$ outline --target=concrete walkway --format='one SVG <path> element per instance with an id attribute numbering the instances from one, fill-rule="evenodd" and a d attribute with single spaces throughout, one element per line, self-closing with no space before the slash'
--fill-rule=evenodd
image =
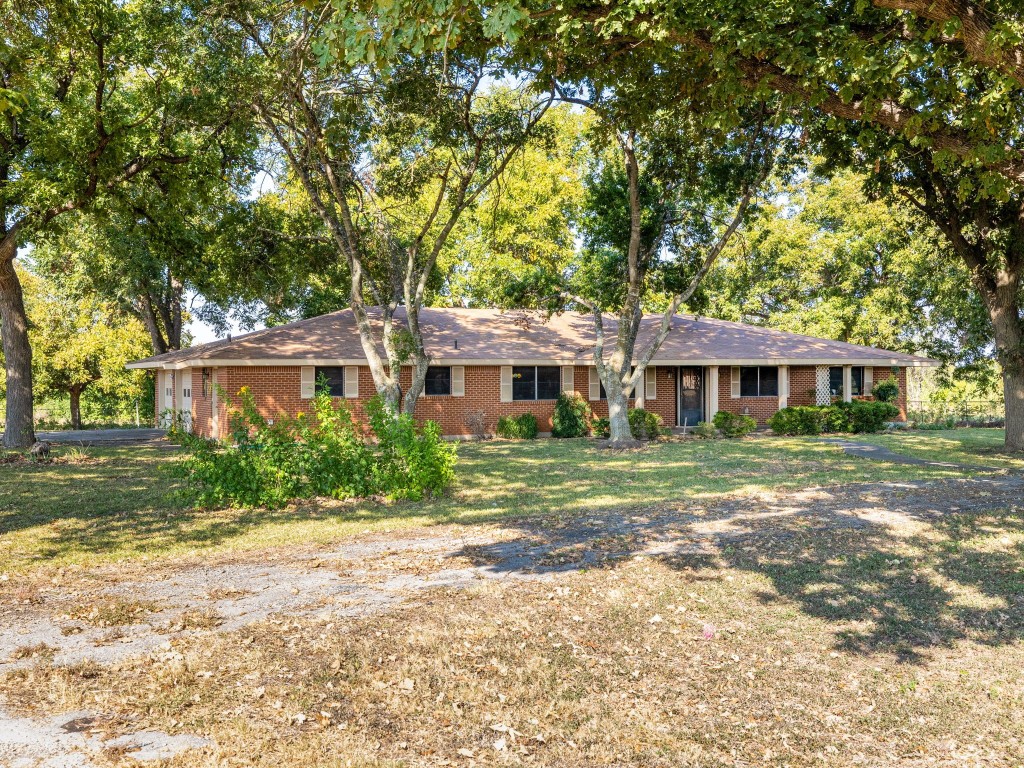
<path id="1" fill-rule="evenodd" d="M 826 438 L 821 441 L 840 446 L 846 454 L 862 458 L 899 464 L 942 468 L 971 471 L 994 472 L 1004 472 L 1005 468 L 977 465 L 967 465 L 950 462 L 938 462 L 895 452 L 887 447 L 840 438 Z"/>

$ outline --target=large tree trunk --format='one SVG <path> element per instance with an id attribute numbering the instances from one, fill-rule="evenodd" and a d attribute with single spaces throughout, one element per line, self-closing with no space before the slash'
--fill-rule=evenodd
<path id="1" fill-rule="evenodd" d="M 0 244 L 0 331 L 6 366 L 6 419 L 3 440 L 3 447 L 15 449 L 30 447 L 35 441 L 33 418 L 32 366 L 32 355 L 28 332 L 28 320 L 24 303 L 22 288 L 14 266 L 17 244 L 13 233 L 9 233 Z"/>
<path id="2" fill-rule="evenodd" d="M 72 387 L 69 392 L 70 396 L 70 404 L 71 426 L 73 430 L 82 430 L 82 425 L 80 401 L 83 388 L 77 387 Z"/>
<path id="3" fill-rule="evenodd" d="M 640 443 L 633 438 L 628 418 L 628 399 L 624 387 L 620 384 L 611 388 L 606 385 L 606 390 L 609 413 L 609 446 L 615 448 L 623 448 L 636 447 Z"/>
<path id="4" fill-rule="evenodd" d="M 1002 368 L 1005 411 L 1005 448 L 1012 451 L 1024 451 L 1024 323 L 1016 295 L 1011 291 L 998 291 L 986 295 L 986 304 L 992 321 L 996 348 L 996 356 Z"/>

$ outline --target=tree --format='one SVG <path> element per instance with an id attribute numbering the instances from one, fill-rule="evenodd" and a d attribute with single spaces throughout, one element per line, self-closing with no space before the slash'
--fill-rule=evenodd
<path id="1" fill-rule="evenodd" d="M 419 325 L 419 314 L 439 258 L 459 220 L 501 174 L 534 131 L 552 98 L 496 84 L 507 73 L 502 61 L 470 54 L 413 56 L 392 63 L 385 73 L 367 65 L 352 66 L 317 55 L 316 43 L 325 32 L 320 16 L 301 9 L 286 9 L 270 23 L 244 14 L 237 20 L 262 67 L 263 79 L 251 92 L 253 104 L 296 185 L 300 186 L 347 271 L 350 283 L 348 297 L 375 386 L 390 407 L 412 412 L 422 390 L 429 362 Z M 403 364 L 413 365 L 412 384 L 403 395 L 399 377 Z M 405 329 L 397 321 L 399 306 L 405 309 Z M 379 327 L 368 308 L 380 306 Z"/>
<path id="2" fill-rule="evenodd" d="M 82 429 L 81 400 L 88 387 L 113 396 L 141 390 L 145 372 L 126 370 L 126 364 L 148 354 L 149 337 L 141 322 L 120 310 L 114 303 L 100 299 L 90 292 L 83 294 L 67 283 L 56 283 L 25 272 L 20 276 L 25 292 L 33 351 L 34 377 L 38 391 L 45 396 L 69 397 L 72 429 Z"/>
<path id="3" fill-rule="evenodd" d="M 884 0 L 832 3 L 798 0 L 775 3 L 690 0 L 669 4 L 646 0 L 607 4 L 584 1 L 552 5 L 541 0 L 481 4 L 474 0 L 438 5 L 414 1 L 335 2 L 334 50 L 351 61 L 368 55 L 385 60 L 405 48 L 446 49 L 482 39 L 514 45 L 520 59 L 532 61 L 541 77 L 582 59 L 603 76 L 618 80 L 651 58 L 685 71 L 696 57 L 716 71 L 713 88 L 723 94 L 779 95 L 807 127 L 807 139 L 837 167 L 871 169 L 873 193 L 906 198 L 937 226 L 947 241 L 938 269 L 953 255 L 963 263 L 988 313 L 1003 374 L 1007 449 L 1024 450 L 1024 116 L 1024 10 L 1012 0 Z"/>
<path id="4" fill-rule="evenodd" d="M 606 99 L 596 87 L 589 98 L 571 98 L 598 113 L 609 146 L 592 174 L 583 228 L 587 243 L 582 263 L 568 282 L 567 296 L 575 303 L 591 310 L 596 338 L 593 359 L 608 401 L 611 446 L 635 445 L 626 410 L 630 393 L 641 387 L 647 367 L 670 333 L 673 316 L 692 296 L 740 227 L 759 187 L 773 167 L 780 134 L 770 123 L 774 117 L 765 105 L 754 111 L 738 126 L 728 131 L 711 130 L 692 103 L 640 117 L 621 91 Z M 665 296 L 660 324 L 638 354 L 636 350 L 646 300 L 655 289 Z M 605 313 L 611 310 L 616 317 L 615 343 L 606 358 Z"/>
<path id="5" fill-rule="evenodd" d="M 205 7 L 187 2 L 122 4 L 106 0 L 82 2 L 17 0 L 3 5 L 0 45 L 0 329 L 6 361 L 7 404 L 4 446 L 19 447 L 32 443 L 32 356 L 24 297 L 15 263 L 19 248 L 53 232 L 73 212 L 91 213 L 126 190 L 175 168 L 218 167 L 225 149 L 249 138 L 225 94 L 230 92 L 234 66 L 204 34 Z"/>
<path id="6" fill-rule="evenodd" d="M 777 183 L 770 193 L 775 202 L 761 206 L 760 216 L 751 221 L 741 242 L 728 249 L 717 270 L 709 276 L 711 301 L 705 311 L 712 315 L 826 338 L 941 358 L 967 377 L 982 371 L 987 379 L 992 340 L 984 306 L 977 294 L 962 290 L 969 278 L 965 268 L 952 261 L 948 270 L 935 270 L 942 238 L 932 225 L 909 206 L 895 201 L 871 200 L 863 193 L 864 175 L 844 170 L 830 179 L 811 173 L 791 183 Z"/>

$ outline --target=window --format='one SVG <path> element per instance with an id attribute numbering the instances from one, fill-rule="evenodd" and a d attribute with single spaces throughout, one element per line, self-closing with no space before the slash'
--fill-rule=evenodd
<path id="1" fill-rule="evenodd" d="M 561 390 L 561 372 L 559 366 L 513 366 L 512 371 L 512 397 L 513 401 L 528 400 L 556 400 Z"/>
<path id="2" fill-rule="evenodd" d="M 778 396 L 778 367 L 771 367 L 745 366 L 740 368 L 740 397 Z"/>
<path id="3" fill-rule="evenodd" d="M 331 366 L 325 367 L 317 366 L 315 369 L 315 380 L 317 388 L 326 390 L 329 395 L 333 397 L 345 397 L 345 387 L 344 366 Z"/>
<path id="4" fill-rule="evenodd" d="M 191 399 L 191 389 L 190 387 L 188 388 L 184 388 L 183 391 L 183 398 L 186 399 Z"/>
<path id="5" fill-rule="evenodd" d="M 451 395 L 451 368 L 447 366 L 430 366 L 427 371 L 424 388 L 424 393 L 429 396 L 444 396 Z"/>
<path id="6" fill-rule="evenodd" d="M 843 366 L 831 366 L 829 370 L 829 378 L 831 395 L 834 397 L 843 397 Z M 863 391 L 864 366 L 851 366 L 851 396 L 861 395 Z"/>

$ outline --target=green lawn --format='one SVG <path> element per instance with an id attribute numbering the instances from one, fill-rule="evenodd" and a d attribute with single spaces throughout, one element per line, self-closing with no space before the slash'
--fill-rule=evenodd
<path id="1" fill-rule="evenodd" d="M 900 453 L 928 460 L 957 463 L 967 465 L 979 465 L 1024 471 L 1024 455 L 1006 453 L 1004 449 L 1004 431 L 1000 429 L 976 428 L 965 428 L 952 430 L 934 431 L 912 431 L 873 435 L 859 435 L 854 439 L 883 446 Z"/>
<path id="2" fill-rule="evenodd" d="M 459 446 L 458 485 L 448 497 L 424 503 L 381 504 L 373 501 L 308 503 L 287 510 L 189 510 L 175 495 L 175 483 L 169 472 L 174 452 L 150 448 L 93 449 L 87 461 L 41 465 L 26 463 L 0 465 L 0 573 L 194 554 L 210 554 L 283 545 L 332 542 L 357 533 L 433 524 L 482 524 L 515 515 L 571 515 L 597 509 L 641 509 L 701 498 L 851 482 L 963 476 L 952 469 L 901 466 L 850 458 L 837 447 L 812 439 L 760 437 L 740 440 L 665 442 L 637 452 L 609 453 L 584 440 L 493 441 Z M 948 434 L 921 435 L 913 450 L 927 450 L 928 440 L 953 441 Z M 965 442 L 952 460 L 968 462 L 972 443 Z M 990 464 L 994 456 L 984 453 L 984 462 Z M 910 440 L 901 436 L 875 439 Z"/>

